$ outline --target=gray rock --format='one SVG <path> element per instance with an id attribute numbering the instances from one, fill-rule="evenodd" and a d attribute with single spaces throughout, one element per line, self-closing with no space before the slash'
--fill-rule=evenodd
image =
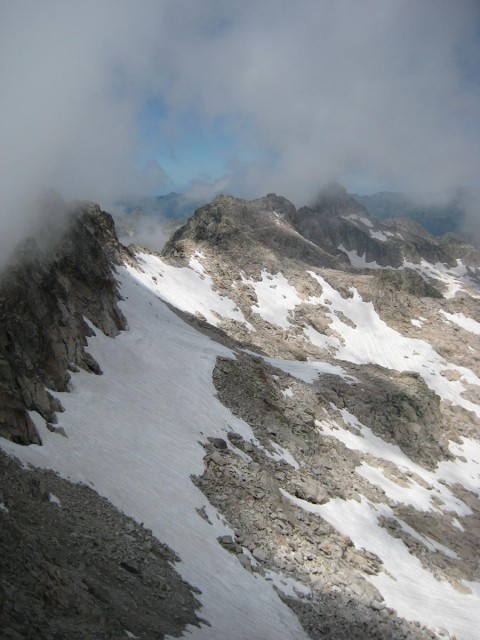
<path id="1" fill-rule="evenodd" d="M 257 547 L 253 549 L 252 554 L 255 559 L 260 562 L 266 562 L 269 558 L 269 554 L 263 549 Z"/>

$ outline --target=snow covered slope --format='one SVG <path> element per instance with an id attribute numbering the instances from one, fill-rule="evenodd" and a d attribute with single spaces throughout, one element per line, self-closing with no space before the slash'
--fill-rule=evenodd
<path id="1" fill-rule="evenodd" d="M 104 376 L 95 377 L 85 372 L 74 373 L 71 393 L 59 394 L 66 410 L 60 420 L 68 439 L 49 432 L 41 419 L 34 415 L 44 446 L 19 447 L 2 439 L 1 447 L 27 463 L 52 469 L 75 481 L 87 483 L 121 510 L 143 523 L 180 555 L 182 561 L 178 568 L 184 578 L 201 590 L 202 616 L 210 625 L 192 629 L 189 637 L 214 639 L 307 638 L 295 616 L 279 598 L 270 583 L 260 576 L 247 572 L 215 539 L 232 531 L 191 482 L 190 474 L 202 474 L 204 450 L 198 442 L 210 436 L 224 437 L 232 428 L 249 439 L 253 435 L 246 424 L 236 419 L 216 398 L 211 378 L 216 356 L 231 355 L 228 351 L 186 325 L 141 283 L 142 273 L 134 269 L 122 269 L 121 276 L 122 309 L 129 321 L 129 330 L 113 340 L 101 334 L 89 341 L 89 348 L 103 368 Z M 208 524 L 196 511 L 205 506 L 212 524 Z"/>

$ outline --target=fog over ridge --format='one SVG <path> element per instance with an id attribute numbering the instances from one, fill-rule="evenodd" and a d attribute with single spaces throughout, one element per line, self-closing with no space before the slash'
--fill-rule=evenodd
<path id="1" fill-rule="evenodd" d="M 24 233 L 35 210 L 32 200 L 40 190 L 54 188 L 66 198 L 91 198 L 106 206 L 125 194 L 157 193 L 175 187 L 165 168 L 165 145 L 173 151 L 191 113 L 202 128 L 217 128 L 229 143 L 224 173 L 215 174 L 199 159 L 198 173 L 191 176 L 192 187 L 205 193 L 228 192 L 250 199 L 274 190 L 300 205 L 312 199 L 322 184 L 338 179 L 352 192 L 372 184 L 372 190 L 388 189 L 436 193 L 460 185 L 477 184 L 480 161 L 480 91 L 478 83 L 480 52 L 480 7 L 475 0 L 408 0 L 319 2 L 311 0 L 226 3 L 215 0 L 184 0 L 180 3 L 153 0 L 51 1 L 0 2 L 0 176 L 0 252 L 3 256 Z M 141 109 L 152 99 L 162 105 L 149 140 L 142 131 Z"/>

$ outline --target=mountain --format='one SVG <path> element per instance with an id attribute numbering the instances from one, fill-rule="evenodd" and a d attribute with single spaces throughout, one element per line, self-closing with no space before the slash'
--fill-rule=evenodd
<path id="1" fill-rule="evenodd" d="M 369 195 L 352 194 L 354 198 L 368 210 L 371 215 L 380 220 L 388 218 L 407 217 L 419 223 L 434 236 L 440 236 L 448 233 L 465 234 L 471 237 L 473 218 L 477 218 L 480 199 L 480 191 L 472 187 L 459 187 L 450 194 L 435 194 L 428 196 L 420 197 L 398 192 L 381 192 Z M 478 235 L 476 227 L 474 235 Z"/>
<path id="2" fill-rule="evenodd" d="M 2 562 L 0 621 L 5 637 L 140 638 L 177 637 L 184 632 L 198 639 L 442 638 L 475 639 L 479 622 L 480 432 L 479 308 L 480 252 L 457 238 L 436 239 L 411 219 L 379 223 L 339 185 L 329 185 L 312 206 L 300 208 L 274 193 L 250 202 L 222 195 L 200 208 L 172 236 L 161 253 L 119 244 L 111 218 L 94 205 L 84 204 L 69 212 L 65 234 L 48 251 L 27 243 L 0 280 L 1 450 L 0 542 Z"/>

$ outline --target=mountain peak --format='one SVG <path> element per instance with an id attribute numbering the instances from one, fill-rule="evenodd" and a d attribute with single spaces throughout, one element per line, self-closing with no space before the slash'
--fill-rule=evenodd
<path id="1" fill-rule="evenodd" d="M 235 262 L 237 266 L 248 269 L 251 264 L 258 264 L 266 261 L 272 264 L 291 259 L 315 265 L 332 267 L 337 264 L 337 258 L 329 254 L 302 236 L 291 224 L 296 215 L 296 207 L 285 198 L 272 193 L 266 196 L 250 201 L 235 198 L 231 196 L 219 195 L 210 204 L 196 210 L 194 216 L 175 232 L 165 246 L 162 253 L 166 256 L 180 256 L 188 258 L 196 251 L 222 252 Z"/>
<path id="2" fill-rule="evenodd" d="M 315 202 L 323 200 L 327 198 L 344 198 L 349 196 L 347 190 L 339 183 L 335 181 L 332 181 L 321 188 L 316 198 Z"/>
<path id="3" fill-rule="evenodd" d="M 343 186 L 336 182 L 331 182 L 321 189 L 313 203 L 309 208 L 328 217 L 333 216 L 345 216 L 355 214 L 367 218 L 371 218 L 367 209 L 351 196 Z"/>

